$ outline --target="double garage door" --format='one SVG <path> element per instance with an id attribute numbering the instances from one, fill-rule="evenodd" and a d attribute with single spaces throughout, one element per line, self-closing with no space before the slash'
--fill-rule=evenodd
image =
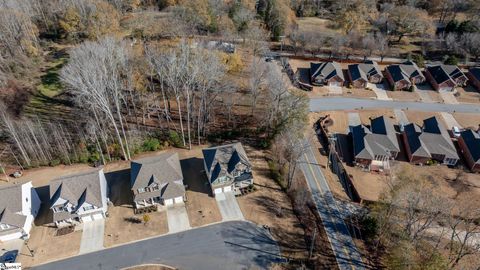
<path id="1" fill-rule="evenodd" d="M 228 192 L 232 191 L 232 186 L 226 186 L 222 188 L 217 188 L 214 190 L 214 194 L 218 194 L 224 192 Z"/>
<path id="2" fill-rule="evenodd" d="M 182 203 L 183 201 L 183 197 L 181 196 L 178 197 L 170 199 L 166 199 L 165 201 L 165 205 L 173 205 L 175 202 L 175 204 L 178 203 Z"/>
<path id="3" fill-rule="evenodd" d="M 87 222 L 95 220 L 99 220 L 104 218 L 103 215 L 104 214 L 99 213 L 97 214 L 90 215 L 86 216 L 83 216 L 82 219 L 83 222 Z"/>

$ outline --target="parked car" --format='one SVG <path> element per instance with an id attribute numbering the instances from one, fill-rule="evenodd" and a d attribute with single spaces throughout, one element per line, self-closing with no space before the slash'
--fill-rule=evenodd
<path id="1" fill-rule="evenodd" d="M 1 256 L 0 259 L 0 263 L 14 263 L 16 260 L 18 254 L 18 250 L 11 250 L 13 251 L 8 251 Z"/>

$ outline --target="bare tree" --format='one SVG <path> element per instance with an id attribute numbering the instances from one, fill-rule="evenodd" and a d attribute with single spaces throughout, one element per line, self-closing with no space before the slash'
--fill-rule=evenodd
<path id="1" fill-rule="evenodd" d="M 252 62 L 250 66 L 250 72 L 249 87 L 250 93 L 252 97 L 252 108 L 251 112 L 253 116 L 257 104 L 257 100 L 260 94 L 260 91 L 264 83 L 265 75 L 267 71 L 267 67 L 265 63 L 261 58 L 255 57 L 254 57 Z"/>

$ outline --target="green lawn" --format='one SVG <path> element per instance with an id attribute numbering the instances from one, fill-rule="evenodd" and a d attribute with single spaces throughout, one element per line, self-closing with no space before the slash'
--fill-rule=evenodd
<path id="1" fill-rule="evenodd" d="M 53 97 L 61 93 L 63 89 L 63 85 L 61 84 L 59 76 L 59 72 L 65 63 L 67 59 L 65 58 L 59 58 L 53 62 L 49 63 L 49 67 L 46 69 L 45 74 L 41 75 L 41 83 L 37 86 L 37 90 L 43 95 L 50 97 Z"/>

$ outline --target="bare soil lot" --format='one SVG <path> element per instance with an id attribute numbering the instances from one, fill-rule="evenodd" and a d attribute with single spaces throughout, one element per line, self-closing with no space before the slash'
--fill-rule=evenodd
<path id="1" fill-rule="evenodd" d="M 343 87 L 343 95 L 349 97 L 368 98 L 376 98 L 376 93 L 371 90 L 355 88 L 349 88 Z"/>
<path id="2" fill-rule="evenodd" d="M 387 91 L 387 95 L 394 100 L 403 101 L 419 101 L 421 100 L 419 95 L 415 92 L 403 91 Z"/>
<path id="3" fill-rule="evenodd" d="M 381 116 L 385 116 L 389 118 L 396 125 L 397 121 L 393 110 L 385 109 L 380 109 L 376 110 L 364 110 L 358 111 L 362 124 L 366 125 L 370 125 L 370 118 L 376 118 Z"/>
<path id="4" fill-rule="evenodd" d="M 480 92 L 479 92 L 472 86 L 470 85 L 464 88 L 458 87 L 460 88 L 456 88 L 457 92 L 458 93 L 456 97 L 459 102 L 464 103 L 480 103 Z"/>
<path id="5" fill-rule="evenodd" d="M 58 260 L 64 258 L 77 255 L 79 251 L 82 232 L 81 231 L 77 231 L 64 235 L 56 236 L 56 228 L 45 226 L 34 226 L 30 232 L 31 235 L 28 244 L 33 251 L 34 249 L 34 257 L 31 257 L 29 252 L 25 245 L 21 252 L 20 252 L 17 260 L 21 263 L 24 268 L 54 260 Z"/>
<path id="6" fill-rule="evenodd" d="M 433 116 L 436 116 L 439 121 L 441 121 L 445 127 L 447 126 L 443 118 L 440 113 L 434 112 L 428 112 L 416 111 L 404 110 L 404 112 L 407 117 L 411 123 L 415 123 L 419 125 L 419 126 L 423 126 L 423 120 L 429 118 Z"/>
<path id="7" fill-rule="evenodd" d="M 464 113 L 453 113 L 454 118 L 455 118 L 460 125 L 464 128 L 471 128 L 475 130 L 477 130 L 480 126 L 480 114 Z"/>
<path id="8" fill-rule="evenodd" d="M 281 189 L 279 185 L 271 178 L 269 168 L 263 151 L 254 149 L 246 146 L 249 159 L 253 166 L 254 179 L 256 191 L 236 198 L 244 216 L 248 220 L 260 225 L 266 225 L 270 227 L 272 235 L 279 243 L 284 254 L 297 258 L 305 258 L 307 251 L 304 239 L 304 232 L 294 212 L 289 198 Z"/>

